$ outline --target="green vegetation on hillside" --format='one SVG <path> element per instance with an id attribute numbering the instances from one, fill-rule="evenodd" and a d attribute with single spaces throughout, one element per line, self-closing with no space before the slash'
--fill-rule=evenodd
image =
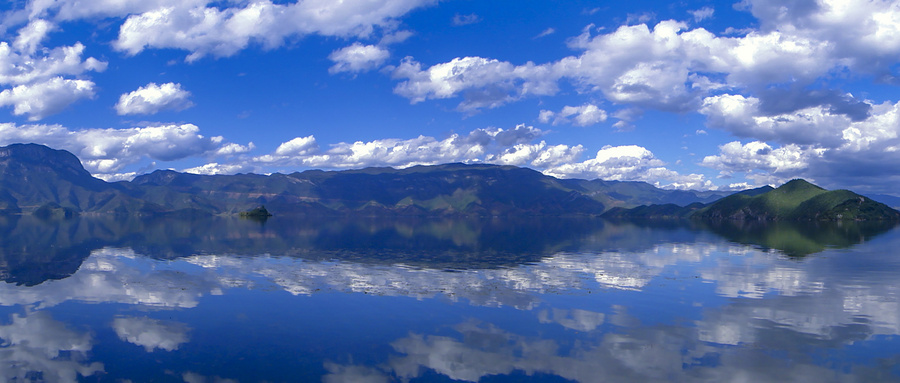
<path id="1" fill-rule="evenodd" d="M 754 196 L 738 194 L 724 198 L 697 211 L 690 217 L 713 220 L 814 221 L 859 220 L 880 220 L 895 221 L 900 220 L 900 212 L 868 198 L 847 190 L 839 190 L 829 191 L 803 180 L 797 179 L 789 182 L 771 191 Z"/>

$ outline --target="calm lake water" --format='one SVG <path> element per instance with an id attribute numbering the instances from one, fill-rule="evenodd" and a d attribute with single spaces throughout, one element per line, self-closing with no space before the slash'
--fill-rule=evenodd
<path id="1" fill-rule="evenodd" d="M 0 217 L 0 379 L 7 381 L 202 382 L 765 382 L 875 382 L 900 380 L 900 229 L 875 225 L 706 225 L 674 223 L 629 223 L 567 219 L 414 220 L 328 219 L 304 220 L 276 216 L 264 223 L 241 219 L 145 220 L 79 219 L 47 222 L 30 217 Z"/>

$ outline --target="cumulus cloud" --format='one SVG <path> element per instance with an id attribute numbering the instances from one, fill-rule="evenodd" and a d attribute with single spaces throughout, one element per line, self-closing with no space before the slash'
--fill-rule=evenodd
<path id="1" fill-rule="evenodd" d="M 437 64 L 426 69 L 410 57 L 406 57 L 393 72 L 394 79 L 406 79 L 394 88 L 394 92 L 416 103 L 431 99 L 442 99 L 451 98 L 463 93 L 464 99 L 457 108 L 462 111 L 472 111 L 483 108 L 494 108 L 530 95 L 551 95 L 557 93 L 559 77 L 552 68 L 529 63 L 519 66 L 497 60 L 478 57 L 456 58 L 447 63 Z"/>
<path id="2" fill-rule="evenodd" d="M 707 125 L 711 127 L 726 130 L 740 137 L 749 137 L 786 143 L 807 144 L 819 143 L 831 147 L 841 144 L 840 132 L 852 122 L 846 115 L 828 113 L 828 109 L 821 106 L 816 106 L 783 114 L 768 116 L 761 113 L 759 98 L 725 94 L 706 98 L 699 112 L 707 116 Z"/>
<path id="3" fill-rule="evenodd" d="M 305 137 L 298 137 L 279 145 L 276 149 L 275 154 L 281 156 L 291 155 L 296 156 L 308 155 L 318 150 L 318 146 L 314 137 L 312 135 Z"/>
<path id="4" fill-rule="evenodd" d="M 20 43 L 25 52 L 20 51 L 5 41 L 0 42 L 0 85 L 24 85 L 49 80 L 59 76 L 72 75 L 79 75 L 89 71 L 103 72 L 108 64 L 92 57 L 82 60 L 85 47 L 81 42 L 70 46 L 59 47 L 47 50 L 36 50 L 30 53 L 27 51 L 36 48 L 31 45 L 43 39 L 36 40 L 32 38 L 27 38 L 28 43 Z"/>
<path id="5" fill-rule="evenodd" d="M 324 0 L 310 0 L 285 4 L 277 4 L 267 0 L 261 0 L 233 7 L 208 7 L 204 5 L 171 6 L 161 7 L 128 17 L 121 27 L 118 38 L 114 43 L 115 48 L 130 55 L 135 55 L 148 48 L 172 48 L 190 51 L 186 61 L 193 61 L 208 55 L 219 57 L 230 56 L 255 43 L 269 49 L 281 46 L 288 37 L 314 34 L 343 37 L 359 36 L 363 37 L 371 35 L 376 28 L 392 29 L 394 20 L 416 8 L 430 4 L 432 0 L 369 1 L 359 0 L 336 2 Z"/>
<path id="6" fill-rule="evenodd" d="M 336 63 L 329 69 L 329 73 L 349 72 L 353 73 L 367 71 L 379 67 L 389 58 L 390 54 L 386 49 L 373 45 L 364 45 L 358 42 L 346 47 L 342 48 L 333 52 L 329 55 L 329 59 Z"/>
<path id="7" fill-rule="evenodd" d="M 758 98 L 724 94 L 705 99 L 700 112 L 707 116 L 707 126 L 728 131 L 738 136 L 757 139 L 747 144 L 734 142 L 721 146 L 719 155 L 705 157 L 702 164 L 718 170 L 725 176 L 740 173 L 752 173 L 753 178 L 773 184 L 796 176 L 820 180 L 826 183 L 847 186 L 848 181 L 862 188 L 890 192 L 889 183 L 897 180 L 894 169 L 900 158 L 900 103 L 866 104 L 867 118 L 855 119 L 841 109 L 822 104 L 782 114 L 767 115 L 762 111 L 761 102 Z M 770 145 L 766 142 L 781 143 L 780 147 Z"/>
<path id="8" fill-rule="evenodd" d="M 894 2 L 876 2 L 861 0 L 827 0 L 812 2 L 796 2 L 787 8 L 782 2 L 768 0 L 749 0 L 742 2 L 759 21 L 762 30 L 766 32 L 780 30 L 812 40 L 825 41 L 829 43 L 831 57 L 842 59 L 852 69 L 864 71 L 883 76 L 887 79 L 893 79 L 890 70 L 900 52 L 900 29 L 896 28 L 900 20 L 900 11 Z"/>
<path id="9" fill-rule="evenodd" d="M 596 157 L 580 162 L 565 163 L 546 169 L 543 173 L 562 178 L 573 178 L 615 180 L 624 181 L 644 181 L 660 187 L 666 187 L 682 189 L 708 189 L 713 187 L 712 183 L 699 174 L 682 175 L 665 167 L 666 163 L 655 157 L 651 151 L 643 147 L 635 145 L 627 145 L 623 146 L 606 146 L 597 152 Z"/>
<path id="10" fill-rule="evenodd" d="M 0 94 L 0 107 L 12 106 L 14 115 L 27 115 L 30 121 L 40 120 L 49 115 L 57 113 L 73 103 L 83 98 L 93 98 L 95 94 L 93 82 L 86 80 L 74 80 L 56 77 L 44 82 L 16 86 L 10 89 L 3 90 Z"/>
<path id="11" fill-rule="evenodd" d="M 157 349 L 168 351 L 173 351 L 178 349 L 180 345 L 188 341 L 188 327 L 182 323 L 153 319 L 146 317 L 118 317 L 113 320 L 112 326 L 119 338 L 124 341 L 143 347 L 148 352 L 152 352 Z"/>
<path id="12" fill-rule="evenodd" d="M 181 84 L 171 83 L 172 82 L 159 85 L 155 83 L 150 83 L 131 92 L 121 95 L 118 102 L 115 107 L 119 115 L 140 114 L 155 114 L 163 110 L 183 110 L 194 105 L 189 99 L 191 93 L 181 88 Z"/>
<path id="13" fill-rule="evenodd" d="M 567 124 L 571 124 L 579 126 L 591 126 L 606 121 L 608 116 L 606 112 L 593 104 L 587 104 L 580 106 L 566 106 L 559 112 L 554 112 L 547 110 L 541 110 L 539 114 L 539 120 L 544 123 L 549 123 L 552 121 L 552 125 Z"/>
<path id="14" fill-rule="evenodd" d="M 246 152 L 252 148 L 252 143 L 245 146 L 236 145 L 225 142 L 222 136 L 208 137 L 200 134 L 200 128 L 192 124 L 177 124 L 117 129 L 90 129 L 74 131 L 59 125 L 26 125 L 20 126 L 10 123 L 0 123 L 0 141 L 3 145 L 19 142 L 32 142 L 70 151 L 80 158 L 87 170 L 95 174 L 118 174 L 125 166 L 136 163 L 145 158 L 166 161 L 171 161 L 193 156 L 217 155 L 221 149 L 223 155 Z"/>
<path id="15" fill-rule="evenodd" d="M 55 25 L 45 20 L 35 19 L 20 29 L 12 44 L 6 41 L 0 42 L 0 86 L 12 86 L 0 92 L 0 106 L 12 106 L 14 115 L 27 115 L 29 120 L 39 120 L 58 112 L 74 102 L 84 98 L 93 98 L 95 94 L 93 81 L 82 79 L 71 79 L 63 76 L 77 76 L 89 71 L 104 71 L 107 64 L 92 57 L 82 60 L 85 47 L 82 43 L 50 49 L 43 48 L 42 44 L 50 32 L 56 29 Z"/>
<path id="16" fill-rule="evenodd" d="M 822 156 L 826 149 L 803 148 L 793 144 L 778 148 L 774 148 L 764 142 L 756 141 L 745 144 L 736 141 L 725 144 L 719 147 L 720 154 L 706 157 L 702 160 L 702 165 L 721 171 L 721 176 L 728 177 L 737 172 L 749 173 L 747 177 L 754 180 L 758 184 L 780 184 L 802 175 L 809 166 L 810 162 Z"/>
<path id="17" fill-rule="evenodd" d="M 801 23 L 805 18 L 794 20 L 795 28 L 775 28 L 750 31 L 740 37 L 719 36 L 703 28 L 690 29 L 687 24 L 671 20 L 662 21 L 650 27 L 645 21 L 635 25 L 624 25 L 610 32 L 594 35 L 591 25 L 579 36 L 570 40 L 570 47 L 582 50 L 581 54 L 542 64 L 526 63 L 521 65 L 480 57 L 458 58 L 426 68 L 409 57 L 406 67 L 399 68 L 394 77 L 404 80 L 395 89 L 396 93 L 416 102 L 432 99 L 463 97 L 463 104 L 476 108 L 493 107 L 530 95 L 555 94 L 558 81 L 565 79 L 578 86 L 585 92 L 600 92 L 610 101 L 641 107 L 683 112 L 695 110 L 703 98 L 725 89 L 739 89 L 751 92 L 763 92 L 774 84 L 809 85 L 833 71 L 844 68 L 868 70 L 874 64 L 865 60 L 875 55 L 884 58 L 879 65 L 883 69 L 891 66 L 886 57 L 900 53 L 900 33 L 890 33 L 893 18 L 900 20 L 900 13 L 885 4 L 859 4 L 860 9 L 869 9 L 875 13 L 853 12 L 853 23 L 823 24 L 822 18 L 846 19 L 851 17 L 833 14 L 834 9 L 845 9 L 846 5 L 827 3 L 831 10 L 808 16 L 809 22 Z M 839 35 L 856 28 L 851 25 L 865 25 L 869 35 L 854 36 L 864 41 L 875 40 L 876 33 L 887 41 L 880 47 L 852 44 L 853 40 Z M 705 8 L 694 12 L 698 19 L 710 17 L 713 9 Z M 820 103 L 830 102 L 834 108 L 835 100 L 817 96 Z M 478 103 L 468 101 L 472 94 L 481 96 Z M 534 84 L 539 84 L 540 93 L 534 91 Z M 782 6 L 772 3 L 773 11 Z M 798 104 L 795 109 L 811 106 Z M 832 38 L 824 38 L 820 31 Z"/>
<path id="18" fill-rule="evenodd" d="M 407 167 L 417 165 L 430 165 L 454 162 L 476 163 L 481 162 L 538 167 L 550 166 L 572 160 L 581 154 L 582 146 L 550 145 L 543 141 L 531 144 L 545 132 L 526 125 L 518 125 L 511 129 L 494 128 L 476 129 L 466 135 L 454 134 L 444 139 L 422 136 L 411 139 L 383 139 L 366 142 L 342 143 L 334 144 L 325 150 L 321 149 L 313 136 L 298 137 L 282 144 L 271 154 L 256 157 L 252 160 L 261 165 L 324 168 L 334 169 L 379 166 Z"/>

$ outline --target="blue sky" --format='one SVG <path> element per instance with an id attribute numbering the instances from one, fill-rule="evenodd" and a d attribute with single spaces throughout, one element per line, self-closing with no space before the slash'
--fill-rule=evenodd
<path id="1" fill-rule="evenodd" d="M 263 173 L 460 162 L 523 165 L 559 177 L 644 181 L 666 188 L 731 190 L 806 178 L 823 186 L 893 194 L 900 181 L 900 94 L 897 90 L 900 55 L 900 2 L 853 0 L 770 0 L 661 2 L 405 0 L 206 1 L 202 0 L 42 0 L 4 2 L 0 51 L 0 144 L 35 142 L 74 152 L 94 175 L 107 180 L 126 180 L 151 170 L 168 168 L 202 174 Z"/>

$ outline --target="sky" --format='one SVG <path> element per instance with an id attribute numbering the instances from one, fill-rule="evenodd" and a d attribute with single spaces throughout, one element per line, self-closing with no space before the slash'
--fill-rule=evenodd
<path id="1" fill-rule="evenodd" d="M 900 172 L 900 2 L 855 0 L 630 1 L 318 0 L 284 1 L 274 0 L 6 0 L 0 13 L 0 145 L 30 141 L 73 152 L 93 175 L 109 181 L 124 180 L 162 168 L 201 174 L 288 173 L 310 169 L 340 170 L 377 166 L 404 167 L 455 162 L 524 166 L 557 177 L 647 182 L 668 189 L 735 190 L 804 178 L 825 187 L 898 195 Z"/>

